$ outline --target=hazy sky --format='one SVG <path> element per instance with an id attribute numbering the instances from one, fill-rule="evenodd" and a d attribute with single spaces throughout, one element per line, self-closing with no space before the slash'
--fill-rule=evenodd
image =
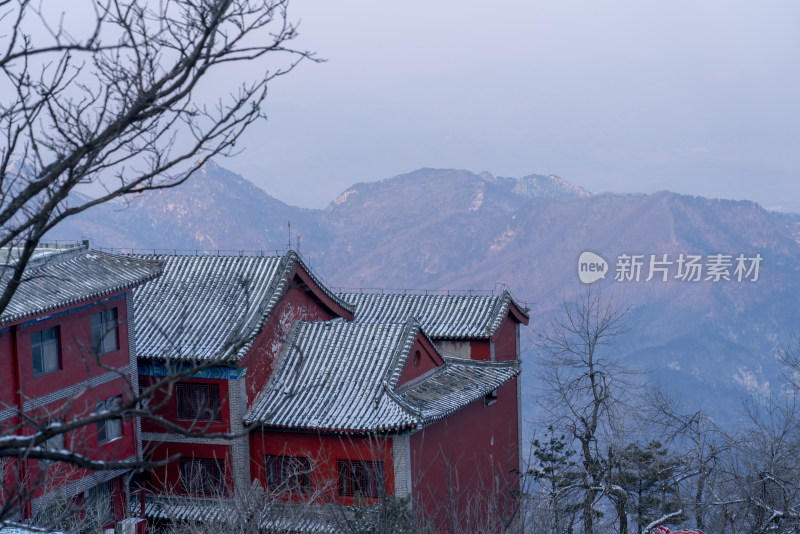
<path id="1" fill-rule="evenodd" d="M 316 50 L 326 64 L 305 64 L 273 85 L 267 111 L 270 119 L 247 134 L 245 153 L 220 163 L 244 175 L 281 200 L 306 207 L 322 207 L 353 183 L 385 178 L 424 167 L 459 168 L 505 176 L 553 173 L 592 191 L 653 192 L 662 189 L 705 196 L 756 200 L 769 208 L 800 211 L 800 4 L 797 0 L 759 2 L 728 0 L 647 1 L 471 1 L 294 0 L 290 10 L 301 20 L 299 46 Z"/>

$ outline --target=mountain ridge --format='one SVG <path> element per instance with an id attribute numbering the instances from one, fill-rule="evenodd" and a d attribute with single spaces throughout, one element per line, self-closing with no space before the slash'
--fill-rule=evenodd
<path id="1" fill-rule="evenodd" d="M 577 258 L 585 249 L 597 252 L 609 262 L 609 275 L 595 284 L 629 309 L 635 328 L 618 346 L 623 361 L 674 384 L 678 392 L 699 405 L 728 404 L 743 394 L 762 394 L 779 385 L 780 374 L 775 358 L 780 345 L 792 338 L 792 327 L 800 323 L 800 313 L 794 304 L 800 296 L 800 248 L 797 223 L 770 212 L 753 202 L 710 199 L 663 191 L 648 195 L 583 194 L 566 187 L 560 197 L 515 193 L 516 182 L 457 169 L 422 169 L 375 182 L 353 184 L 322 210 L 302 209 L 282 203 L 245 179 L 211 163 L 180 188 L 138 195 L 123 213 L 104 206 L 57 228 L 59 238 L 90 234 L 99 246 L 169 249 L 285 250 L 298 247 L 321 277 L 336 287 L 442 288 L 447 289 L 491 288 L 502 282 L 533 308 L 532 327 L 525 336 L 523 352 L 535 363 L 536 352 L 532 331 L 542 328 L 563 299 L 574 298 L 583 288 L 577 277 Z M 665 255 L 674 263 L 680 254 L 725 255 L 763 255 L 759 282 L 658 280 L 621 282 L 614 280 L 616 260 L 622 255 L 642 255 L 645 261 Z M 526 402 L 530 407 L 535 397 L 532 366 L 526 366 Z"/>

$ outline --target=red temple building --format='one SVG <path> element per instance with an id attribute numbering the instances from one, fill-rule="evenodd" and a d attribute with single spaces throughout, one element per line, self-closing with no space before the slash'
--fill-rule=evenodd
<path id="1" fill-rule="evenodd" d="M 288 488 L 287 502 L 308 498 L 325 505 L 375 501 L 388 496 L 408 499 L 417 509 L 443 521 L 450 515 L 464 517 L 492 500 L 497 511 L 514 518 L 513 490 L 519 490 L 520 444 L 519 387 L 519 325 L 528 323 L 527 313 L 505 292 L 498 296 L 455 296 L 335 294 L 321 283 L 293 251 L 282 257 L 148 256 L 141 259 L 165 263 L 164 275 L 135 292 L 136 340 L 141 386 L 178 369 L 201 365 L 155 403 L 163 406 L 160 414 L 188 430 L 233 433 L 229 442 L 143 423 L 143 450 L 155 460 L 181 455 L 181 459 L 152 474 L 149 485 L 155 493 L 187 495 L 181 512 L 190 515 L 204 496 L 245 492 L 256 485 L 269 492 Z M 150 519 L 173 517 L 167 503 L 156 496 L 148 504 Z"/>
<path id="2" fill-rule="evenodd" d="M 3 435 L 32 435 L 48 427 L 116 406 L 136 388 L 137 364 L 133 350 L 131 289 L 158 276 L 162 270 L 158 263 L 93 250 L 85 243 L 79 246 L 44 245 L 37 249 L 14 296 L 0 318 L 0 375 L 4 380 L 0 392 L 0 429 Z M 5 458 L 0 465 L 0 504 L 10 504 L 12 518 L 25 521 L 34 520 L 43 513 L 54 493 L 79 505 L 92 501 L 108 516 L 104 519 L 110 527 L 127 514 L 127 470 L 87 471 L 44 460 Z M 98 461 L 134 461 L 140 456 L 137 421 L 116 419 L 87 425 L 77 431 L 57 435 L 45 444 L 45 448 L 79 453 Z M 14 249 L 5 249 L 0 252 L 3 272 L 9 270 L 16 260 Z M 25 504 L 20 508 L 14 508 L 19 496 Z"/>
<path id="3" fill-rule="evenodd" d="M 109 526 L 128 514 L 145 514 L 151 523 L 218 515 L 220 499 L 240 500 L 256 492 L 273 497 L 275 512 L 262 520 L 263 531 L 331 531 L 331 512 L 349 505 L 379 503 L 391 496 L 446 530 L 461 530 L 472 515 L 495 514 L 504 525 L 514 521 L 520 469 L 520 326 L 528 323 L 528 313 L 505 291 L 495 296 L 336 293 L 324 285 L 294 251 L 277 257 L 252 256 L 170 255 L 126 256 L 91 250 L 86 246 L 42 250 L 26 271 L 26 279 L 0 319 L 0 371 L 13 378 L 13 387 L 0 388 L 0 423 L 6 434 L 38 431 L 19 416 L 32 413 L 42 426 L 114 406 L 134 390 L 144 390 L 165 377 L 174 377 L 141 406 L 154 417 L 105 421 L 51 446 L 84 450 L 100 460 L 148 460 L 164 464 L 144 476 L 110 469 L 92 473 L 74 469 L 58 491 L 79 503 L 100 498 L 110 501 Z M 32 460 L 3 465 L 6 481 L 44 479 L 52 466 Z M 30 486 L 35 498 L 16 518 L 31 519 L 48 498 L 47 486 Z M 282 516 L 279 511 L 294 508 L 302 513 Z M 131 486 L 141 493 L 130 499 Z"/>

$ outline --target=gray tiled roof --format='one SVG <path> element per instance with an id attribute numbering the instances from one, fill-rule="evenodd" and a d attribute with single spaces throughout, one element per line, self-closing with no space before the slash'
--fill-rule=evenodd
<path id="1" fill-rule="evenodd" d="M 54 251 L 31 260 L 26 268 L 23 280 L 0 318 L 0 324 L 14 322 L 24 318 L 45 313 L 62 307 L 75 305 L 85 301 L 121 291 L 156 277 L 161 273 L 162 267 L 160 263 L 107 252 L 91 250 L 87 245 L 79 245 L 71 248 Z M 7 270 L 0 282 L 4 288 L 10 275 Z"/>
<path id="2" fill-rule="evenodd" d="M 153 282 L 137 289 L 134 294 L 137 354 L 143 358 L 159 358 L 237 360 L 246 354 L 288 286 L 293 269 L 299 264 L 329 297 L 349 311 L 353 308 L 324 287 L 304 265 L 296 253 L 290 252 L 284 256 L 219 256 L 147 255 L 138 257 L 165 262 L 164 274 Z"/>
<path id="3" fill-rule="evenodd" d="M 35 534 L 39 533 L 54 534 L 71 534 L 66 531 L 57 529 L 55 530 L 35 526 L 9 522 L 5 523 L 0 520 L 0 534 Z"/>
<path id="4" fill-rule="evenodd" d="M 404 321 L 410 316 L 418 320 L 427 334 L 434 339 L 486 339 L 492 336 L 500 326 L 508 311 L 509 307 L 513 302 L 525 314 L 525 308 L 518 305 L 508 291 L 504 291 L 498 296 L 437 295 L 405 294 L 349 293 L 339 294 L 344 300 L 356 306 L 355 321 L 365 323 L 387 323 Z"/>
<path id="5" fill-rule="evenodd" d="M 486 395 L 520 373 L 520 361 L 493 362 L 444 357 L 446 365 L 438 368 L 420 380 L 401 386 L 396 392 L 405 403 L 420 414 L 428 422 L 443 418 L 477 399 Z"/>
<path id="6" fill-rule="evenodd" d="M 241 526 L 244 517 L 246 521 L 258 521 L 260 529 L 270 532 L 310 533 L 332 533 L 342 531 L 335 526 L 337 517 L 342 511 L 334 509 L 335 505 L 300 502 L 283 502 L 277 499 L 273 499 L 254 509 L 237 509 L 242 504 L 228 499 L 204 498 L 149 495 L 145 506 L 145 516 L 149 519 L 159 519 L 205 523 L 207 527 L 218 527 L 223 533 L 232 527 Z M 250 516 L 254 511 L 258 517 Z"/>
<path id="7" fill-rule="evenodd" d="M 480 398 L 517 374 L 519 370 L 517 361 L 509 365 L 478 362 L 461 363 L 448 359 L 444 367 L 402 392 L 395 390 L 407 356 L 420 330 L 419 325 L 411 321 L 401 324 L 376 324 L 353 323 L 338 320 L 326 322 L 297 322 L 272 376 L 244 418 L 245 423 L 281 428 L 351 432 L 393 431 L 420 426 L 439 419 Z"/>

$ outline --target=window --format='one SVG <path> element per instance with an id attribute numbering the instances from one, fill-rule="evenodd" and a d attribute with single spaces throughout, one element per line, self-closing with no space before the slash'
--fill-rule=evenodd
<path id="1" fill-rule="evenodd" d="M 198 421 L 221 421 L 219 384 L 179 383 L 176 386 L 176 394 L 178 419 Z"/>
<path id="2" fill-rule="evenodd" d="M 59 369 L 60 364 L 59 358 L 58 327 L 53 327 L 31 334 L 31 341 L 33 360 L 34 375 L 36 376 L 48 373 Z"/>
<path id="3" fill-rule="evenodd" d="M 113 502 L 112 481 L 105 481 L 88 490 L 84 506 L 85 519 L 89 524 L 104 525 L 110 523 L 113 519 Z"/>
<path id="4" fill-rule="evenodd" d="M 416 350 L 414 354 L 414 363 L 415 367 L 418 367 L 420 363 L 420 351 L 418 350 Z"/>
<path id="5" fill-rule="evenodd" d="M 117 309 L 114 308 L 92 315 L 91 319 L 92 333 L 92 345 L 94 354 L 99 355 L 114 351 L 118 349 L 117 320 Z"/>
<path id="6" fill-rule="evenodd" d="M 121 419 L 107 419 L 102 421 L 97 421 L 97 431 L 98 443 L 103 443 L 122 436 L 122 423 Z M 105 410 L 110 411 L 119 410 L 121 402 L 121 397 L 117 396 L 101 402 L 97 404 L 96 409 L 98 413 Z"/>
<path id="7" fill-rule="evenodd" d="M 184 491 L 193 495 L 199 495 L 212 496 L 219 495 L 224 491 L 225 460 L 202 458 L 183 458 L 181 461 L 181 478 Z"/>
<path id="8" fill-rule="evenodd" d="M 372 461 L 348 460 L 337 460 L 338 476 L 338 489 L 339 495 L 351 497 L 356 496 L 375 498 L 379 497 L 383 494 L 384 486 L 384 462 Z"/>
<path id="9" fill-rule="evenodd" d="M 50 438 L 43 443 L 43 448 L 48 451 L 60 451 L 65 449 L 65 437 L 63 433 L 60 433 Z M 54 462 L 50 460 L 41 460 L 44 465 L 49 465 Z"/>
<path id="10" fill-rule="evenodd" d="M 294 493 L 311 493 L 311 464 L 309 458 L 277 455 L 267 455 L 265 461 L 266 481 L 269 489 L 275 491 Z"/>

